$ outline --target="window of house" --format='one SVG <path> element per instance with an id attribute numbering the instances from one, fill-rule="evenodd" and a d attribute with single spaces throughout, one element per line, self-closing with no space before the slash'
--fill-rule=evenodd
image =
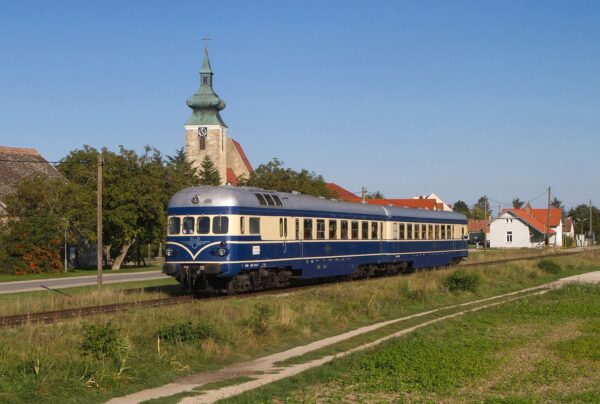
<path id="1" fill-rule="evenodd" d="M 206 137 L 204 136 L 200 136 L 199 139 L 199 149 L 202 151 L 206 149 Z"/>
<path id="2" fill-rule="evenodd" d="M 185 217 L 183 220 L 182 233 L 185 234 L 193 234 L 194 232 L 194 225 L 195 219 L 192 217 Z"/>
<path id="3" fill-rule="evenodd" d="M 507 231 L 506 234 L 506 239 L 507 243 L 512 243 L 513 239 L 513 236 L 512 231 Z"/>
<path id="4" fill-rule="evenodd" d="M 337 239 L 337 220 L 329 220 L 328 223 L 328 238 L 331 239 Z"/>
<path id="5" fill-rule="evenodd" d="M 359 222 L 357 221 L 352 221 L 351 224 L 351 238 L 354 239 L 358 239 L 359 237 Z"/>
<path id="6" fill-rule="evenodd" d="M 175 235 L 180 233 L 180 229 L 181 221 L 179 217 L 171 217 L 169 220 L 169 234 L 171 235 Z"/>
<path id="7" fill-rule="evenodd" d="M 340 238 L 343 239 L 348 239 L 348 221 L 346 220 L 341 220 L 340 223 Z"/>
<path id="8" fill-rule="evenodd" d="M 413 238 L 413 225 L 411 224 L 407 224 L 407 238 L 408 240 L 412 240 Z"/>
<path id="9" fill-rule="evenodd" d="M 260 234 L 260 218 L 258 217 L 250 217 L 249 220 L 249 234 Z"/>
<path id="10" fill-rule="evenodd" d="M 245 233 L 245 217 L 240 217 L 240 233 L 243 234 Z"/>
<path id="11" fill-rule="evenodd" d="M 317 219 L 316 222 L 316 238 L 319 239 L 325 239 L 325 220 L 323 219 Z"/>
<path id="12" fill-rule="evenodd" d="M 313 220 L 311 219 L 304 219 L 303 224 L 304 231 L 303 232 L 303 237 L 305 240 L 309 240 L 313 238 L 312 236 Z"/>
<path id="13" fill-rule="evenodd" d="M 197 223 L 197 232 L 200 234 L 208 234 L 210 231 L 210 217 L 206 216 L 202 216 L 198 218 Z"/>
<path id="14" fill-rule="evenodd" d="M 213 234 L 226 234 L 228 231 L 228 217 L 226 216 L 215 216 L 213 219 L 213 223 L 212 230 Z"/>
<path id="15" fill-rule="evenodd" d="M 361 223 L 361 238 L 367 240 L 369 237 L 369 222 L 365 221 L 364 221 L 362 222 Z"/>
<path id="16" fill-rule="evenodd" d="M 393 239 L 396 240 L 398 239 L 398 223 L 393 223 Z"/>

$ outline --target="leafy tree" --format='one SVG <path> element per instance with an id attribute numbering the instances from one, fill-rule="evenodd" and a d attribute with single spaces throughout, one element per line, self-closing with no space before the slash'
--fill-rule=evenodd
<path id="1" fill-rule="evenodd" d="M 165 169 L 166 171 L 166 189 L 168 196 L 173 194 L 181 189 L 192 186 L 200 185 L 200 179 L 197 170 L 186 160 L 184 149 L 182 148 L 177 150 L 173 156 L 167 156 Z"/>
<path id="2" fill-rule="evenodd" d="M 304 194 L 316 196 L 331 197 L 333 196 L 327 187 L 325 181 L 321 175 L 303 169 L 299 172 L 289 168 L 284 168 L 284 163 L 276 158 L 265 164 L 260 164 L 247 180 L 238 185 L 244 185 L 284 192 L 298 191 Z"/>
<path id="3" fill-rule="evenodd" d="M 492 212 L 489 206 L 489 201 L 487 196 L 481 196 L 478 200 L 473 206 L 471 213 L 471 218 L 476 219 L 480 219 L 490 218 Z"/>
<path id="4" fill-rule="evenodd" d="M 581 204 L 569 210 L 568 215 L 574 219 L 574 222 L 576 233 L 580 234 L 583 228 L 583 232 L 587 234 L 590 230 L 589 217 L 590 209 L 589 205 Z M 596 207 L 592 205 L 592 211 L 593 231 L 595 235 L 595 240 L 598 241 L 600 236 L 600 210 Z"/>
<path id="5" fill-rule="evenodd" d="M 525 202 L 520 200 L 519 198 L 515 198 L 512 200 L 512 204 L 513 208 L 517 209 L 521 209 L 524 206 Z"/>
<path id="6" fill-rule="evenodd" d="M 470 216 L 470 211 L 468 206 L 464 201 L 460 200 L 456 201 L 453 206 L 453 211 L 456 212 L 461 213 L 468 217 Z"/>
<path id="7" fill-rule="evenodd" d="M 385 199 L 385 197 L 382 192 L 378 191 L 373 192 L 375 193 L 367 193 L 366 198 L 367 199 Z"/>
<path id="8" fill-rule="evenodd" d="M 563 216 L 565 213 L 565 206 L 563 205 L 561 200 L 556 197 L 555 197 L 551 200 L 550 205 L 551 206 L 549 207 L 562 209 L 563 213 Z"/>
<path id="9" fill-rule="evenodd" d="M 216 186 L 221 185 L 222 180 L 218 171 L 214 164 L 207 154 L 202 161 L 201 164 L 200 171 L 199 169 L 200 184 L 205 185 L 214 185 Z"/>

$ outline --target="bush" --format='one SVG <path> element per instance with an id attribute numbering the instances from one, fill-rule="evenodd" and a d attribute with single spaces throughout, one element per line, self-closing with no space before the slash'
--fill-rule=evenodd
<path id="1" fill-rule="evenodd" d="M 447 277 L 444 281 L 445 286 L 447 287 L 449 291 L 464 291 L 475 292 L 480 283 L 480 278 L 478 274 L 468 274 L 464 272 L 459 270 L 454 272 Z"/>
<path id="2" fill-rule="evenodd" d="M 548 273 L 555 274 L 559 273 L 562 269 L 560 265 L 554 261 L 549 259 L 543 259 L 538 262 L 538 268 Z"/>
<path id="3" fill-rule="evenodd" d="M 261 303 L 254 306 L 253 311 L 249 319 L 244 320 L 244 325 L 250 328 L 253 328 L 255 332 L 259 334 L 263 334 L 267 332 L 269 328 L 271 318 L 273 317 L 274 313 L 273 309 L 269 306 Z"/>
<path id="4" fill-rule="evenodd" d="M 159 338 L 163 339 L 170 342 L 191 342 L 211 338 L 215 338 L 216 335 L 213 328 L 206 324 L 194 324 L 190 321 L 186 321 L 166 326 L 160 329 L 157 334 Z"/>
<path id="5" fill-rule="evenodd" d="M 112 358 L 120 361 L 126 355 L 129 350 L 129 344 L 125 338 L 121 337 L 119 329 L 109 321 L 107 324 L 83 324 L 83 331 L 84 335 L 81 350 L 84 356 L 92 356 L 97 359 Z"/>

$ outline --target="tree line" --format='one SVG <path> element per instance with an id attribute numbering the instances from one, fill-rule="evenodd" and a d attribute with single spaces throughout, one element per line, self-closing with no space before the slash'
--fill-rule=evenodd
<path id="1" fill-rule="evenodd" d="M 186 159 L 183 149 L 177 150 L 173 156 L 165 156 L 158 150 L 149 146 L 140 153 L 121 147 L 115 151 L 84 146 L 70 152 L 56 167 L 63 177 L 53 179 L 37 176 L 26 177 L 15 184 L 15 191 L 5 198 L 6 214 L 0 221 L 0 271 L 19 274 L 61 271 L 63 267 L 61 256 L 66 231 L 67 243 L 71 245 L 96 245 L 96 194 L 98 153 L 101 153 L 103 161 L 103 262 L 113 269 L 119 269 L 127 257 L 132 255 L 132 247 L 136 246 L 138 254 L 141 246 L 151 244 L 156 247 L 166 239 L 166 209 L 170 197 L 180 189 L 198 185 L 221 185 L 221 176 L 208 155 L 196 170 Z M 323 177 L 307 170 L 297 171 L 284 167 L 282 160 L 275 159 L 261 165 L 247 178 L 239 178 L 239 184 L 288 192 L 294 190 L 310 195 L 331 197 Z"/>

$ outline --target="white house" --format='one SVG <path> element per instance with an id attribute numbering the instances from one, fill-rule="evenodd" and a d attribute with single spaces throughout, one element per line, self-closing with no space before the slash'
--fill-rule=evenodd
<path id="1" fill-rule="evenodd" d="M 529 205 L 522 209 L 510 209 L 506 210 L 497 218 L 491 222 L 489 235 L 490 247 L 494 248 L 529 248 L 543 246 L 545 234 L 548 234 L 549 240 L 549 245 L 556 246 L 562 246 L 563 239 L 562 234 L 562 222 L 561 218 L 562 210 L 554 208 L 550 209 L 532 209 Z"/>
<path id="2" fill-rule="evenodd" d="M 422 199 L 435 200 L 437 210 L 450 211 L 454 210 L 434 193 L 430 193 L 432 194 L 426 195 L 414 196 L 413 199 Z"/>

